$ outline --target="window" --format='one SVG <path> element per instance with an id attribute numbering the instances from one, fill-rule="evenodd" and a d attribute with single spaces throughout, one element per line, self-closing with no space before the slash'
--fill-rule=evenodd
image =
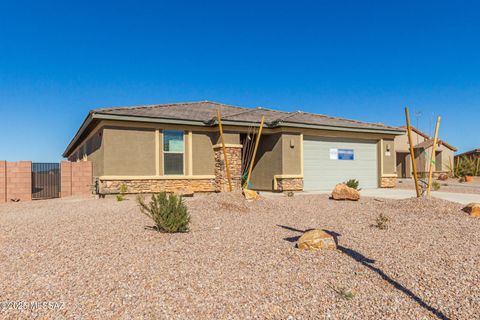
<path id="1" fill-rule="evenodd" d="M 184 131 L 176 131 L 164 130 L 163 135 L 164 175 L 184 175 Z"/>

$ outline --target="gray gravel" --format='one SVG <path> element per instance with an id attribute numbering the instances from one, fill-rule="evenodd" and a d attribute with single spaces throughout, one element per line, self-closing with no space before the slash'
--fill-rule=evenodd
<path id="1" fill-rule="evenodd" d="M 191 319 L 214 318 L 243 318 L 346 319 L 478 319 L 480 312 L 480 219 L 472 218 L 460 211 L 461 205 L 438 200 L 420 202 L 416 199 L 400 200 L 386 200 L 362 199 L 358 202 L 336 202 L 323 195 L 266 198 L 246 204 L 239 194 L 213 194 L 187 199 L 192 215 L 191 233 L 168 235 L 145 229 L 152 223 L 139 212 L 133 197 L 121 203 L 111 199 L 62 199 L 0 205 L 0 301 L 46 301 L 63 303 L 61 310 L 45 307 L 34 310 L 20 310 L 11 306 L 0 311 L 0 318 L 28 318 L 32 317 L 118 319 L 144 318 L 148 319 L 171 318 Z M 310 252 L 297 250 L 294 242 L 302 230 L 320 227 L 338 235 L 339 250 Z M 372 226 L 381 211 L 390 218 L 388 230 L 380 230 Z"/>

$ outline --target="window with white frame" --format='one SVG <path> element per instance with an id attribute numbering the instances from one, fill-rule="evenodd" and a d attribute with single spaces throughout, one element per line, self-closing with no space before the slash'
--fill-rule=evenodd
<path id="1" fill-rule="evenodd" d="M 164 175 L 184 175 L 184 132 L 182 131 L 165 130 L 163 133 L 163 153 Z"/>

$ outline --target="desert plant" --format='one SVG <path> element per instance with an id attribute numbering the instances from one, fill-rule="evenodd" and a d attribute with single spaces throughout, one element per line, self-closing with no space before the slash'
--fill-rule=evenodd
<path id="1" fill-rule="evenodd" d="M 123 183 L 120 187 L 119 193 L 116 197 L 117 201 L 121 201 L 125 200 L 125 194 L 127 191 L 127 186 L 124 184 Z"/>
<path id="2" fill-rule="evenodd" d="M 345 184 L 349 187 L 359 191 L 362 190 L 359 187 L 359 181 L 355 179 L 351 179 L 345 182 Z"/>
<path id="3" fill-rule="evenodd" d="M 434 191 L 438 191 L 441 187 L 440 183 L 436 181 L 433 181 L 432 184 L 432 188 Z"/>
<path id="4" fill-rule="evenodd" d="M 476 176 L 480 174 L 480 158 L 468 157 L 464 155 L 456 160 L 455 170 L 456 176 L 460 177 L 471 176 Z"/>
<path id="5" fill-rule="evenodd" d="M 183 232 L 188 232 L 188 225 L 190 221 L 190 216 L 187 208 L 182 198 L 174 194 L 168 195 L 164 192 L 152 195 L 151 200 L 148 204 L 144 201 L 143 197 L 139 196 L 137 200 L 139 204 L 141 212 L 153 220 L 158 231 L 170 233 Z"/>
<path id="6" fill-rule="evenodd" d="M 390 220 L 387 216 L 382 213 L 381 213 L 377 216 L 376 220 L 376 224 L 374 226 L 378 228 L 379 229 L 384 230 L 388 229 L 388 223 Z"/>

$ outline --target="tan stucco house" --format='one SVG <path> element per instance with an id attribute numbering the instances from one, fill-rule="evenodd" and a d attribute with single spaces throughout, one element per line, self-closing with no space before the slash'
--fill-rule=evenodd
<path id="1" fill-rule="evenodd" d="M 90 160 L 93 164 L 93 173 L 99 193 L 116 193 L 123 184 L 127 186 L 128 192 L 153 192 L 186 189 L 196 192 L 215 192 L 227 190 L 225 167 L 216 115 L 218 109 L 221 113 L 227 152 L 235 189 L 239 189 L 245 176 L 246 160 L 251 152 L 251 143 L 254 139 L 253 131 L 259 128 L 261 117 L 265 116 L 265 123 L 251 177 L 251 189 L 283 191 L 290 190 L 329 190 L 337 183 L 352 179 L 358 179 L 362 188 L 391 187 L 396 183 L 394 138 L 404 134 L 404 129 L 376 123 L 369 123 L 302 112 L 284 112 L 261 108 L 246 108 L 205 101 L 198 102 L 98 109 L 90 111 L 80 128 L 62 155 L 72 161 Z"/>
<path id="2" fill-rule="evenodd" d="M 428 162 L 431 157 L 433 142 L 433 138 L 414 127 L 412 127 L 412 139 L 415 157 L 417 172 L 420 176 L 424 176 L 429 170 Z M 399 178 L 411 178 L 413 173 L 407 133 L 406 133 L 395 138 L 396 164 L 396 172 Z M 453 169 L 454 159 L 454 154 L 457 149 L 443 140 L 438 139 L 438 142 L 435 153 L 433 170 L 435 177 L 442 173 L 449 173 Z"/>

